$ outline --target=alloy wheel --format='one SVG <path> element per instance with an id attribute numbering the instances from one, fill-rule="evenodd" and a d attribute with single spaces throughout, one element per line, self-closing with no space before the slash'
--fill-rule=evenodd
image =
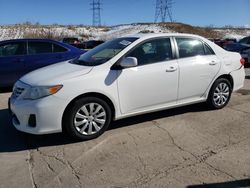
<path id="1" fill-rule="evenodd" d="M 213 100 L 216 105 L 219 106 L 219 107 L 224 105 L 229 100 L 230 94 L 230 89 L 227 83 L 221 82 L 223 83 L 219 83 L 217 87 L 215 88 L 213 96 Z"/>
<path id="2" fill-rule="evenodd" d="M 87 136 L 95 134 L 98 132 L 102 129 L 106 122 L 107 117 L 106 116 L 106 112 L 103 106 L 99 104 L 95 103 L 87 103 L 79 109 L 75 115 L 74 120 L 74 125 L 76 129 L 80 134 L 87 135 L 89 135 Z"/>

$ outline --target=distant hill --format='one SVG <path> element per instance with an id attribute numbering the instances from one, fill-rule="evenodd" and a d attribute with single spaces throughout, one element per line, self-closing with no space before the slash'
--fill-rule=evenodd
<path id="1" fill-rule="evenodd" d="M 161 23 L 157 24 L 153 23 L 139 23 L 119 25 L 110 27 L 96 27 L 80 25 L 45 25 L 33 24 L 28 24 L 20 24 L 4 26 L 0 26 L 0 40 L 14 39 L 21 38 L 47 38 L 59 40 L 60 38 L 67 37 L 77 37 L 83 40 L 94 39 L 99 39 L 106 40 L 117 37 L 139 33 L 172 33 L 170 32 L 179 33 L 186 33 L 195 34 L 203 36 L 207 38 L 236 38 L 238 39 L 250 35 L 250 29 L 244 28 L 218 28 L 198 27 L 185 24 L 181 23 Z"/>

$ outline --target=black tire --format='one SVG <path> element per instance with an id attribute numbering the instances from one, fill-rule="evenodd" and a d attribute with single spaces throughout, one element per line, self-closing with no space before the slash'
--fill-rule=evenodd
<path id="1" fill-rule="evenodd" d="M 221 109 L 225 107 L 228 103 L 230 100 L 232 92 L 232 86 L 229 80 L 228 80 L 224 78 L 220 78 L 216 80 L 213 85 L 211 89 L 210 90 L 209 95 L 207 99 L 207 103 L 210 108 L 213 109 Z M 219 87 L 220 84 L 226 84 L 229 89 L 228 92 L 229 94 L 227 99 L 224 103 L 220 105 L 216 104 L 214 97 L 217 87 Z"/>
<path id="2" fill-rule="evenodd" d="M 112 114 L 111 110 L 108 104 L 103 100 L 99 98 L 93 97 L 85 97 L 75 101 L 66 111 L 63 118 L 62 124 L 63 128 L 63 132 L 67 134 L 73 138 L 79 140 L 90 140 L 98 137 L 102 134 L 103 134 L 110 124 L 111 120 Z M 105 111 L 106 115 L 105 114 L 106 120 L 104 124 L 99 131 L 95 133 L 90 135 L 86 135 L 82 134 L 79 132 L 74 124 L 75 119 L 75 115 L 79 112 L 80 108 L 86 105 L 91 104 L 89 103 L 94 103 L 102 106 L 104 111 Z"/>

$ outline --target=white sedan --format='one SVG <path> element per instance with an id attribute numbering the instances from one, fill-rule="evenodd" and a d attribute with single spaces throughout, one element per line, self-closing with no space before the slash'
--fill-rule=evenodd
<path id="1" fill-rule="evenodd" d="M 119 38 L 109 41 L 89 51 L 77 59 L 52 65 L 35 71 L 24 76 L 15 84 L 9 105 L 12 113 L 12 121 L 14 126 L 21 131 L 33 134 L 45 134 L 65 131 L 73 137 L 84 140 L 96 138 L 106 130 L 111 121 L 131 116 L 195 103 L 206 102 L 212 109 L 221 109 L 227 105 L 233 92 L 243 87 L 245 75 L 244 66 L 244 61 L 238 53 L 228 52 L 203 37 L 185 34 L 148 34 Z"/>

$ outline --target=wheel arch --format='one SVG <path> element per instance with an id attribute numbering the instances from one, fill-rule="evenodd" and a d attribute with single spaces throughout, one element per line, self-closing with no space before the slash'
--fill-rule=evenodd
<path id="1" fill-rule="evenodd" d="M 228 103 L 231 97 L 231 94 L 233 90 L 234 84 L 234 82 L 232 76 L 229 74 L 223 74 L 221 75 L 215 79 L 211 86 L 207 95 L 206 103 L 212 108 L 210 109 L 220 109 L 225 107 Z M 213 99 L 213 95 L 214 96 L 213 92 L 217 86 L 216 83 L 221 79 L 223 79 L 228 81 L 230 86 L 231 86 L 231 91 L 229 91 L 229 95 L 227 99 L 226 99 L 227 101 L 220 106 L 219 107 L 217 103 L 216 105 Z"/>
<path id="2" fill-rule="evenodd" d="M 230 83 L 232 88 L 231 88 L 233 91 L 234 85 L 233 77 L 229 74 L 223 74 L 219 76 L 212 81 L 210 85 L 206 91 L 204 95 L 204 98 L 205 96 L 207 100 L 207 96 L 208 97 L 211 90 L 214 84 L 218 79 L 222 78 L 227 79 Z"/>
<path id="3" fill-rule="evenodd" d="M 63 113 L 62 120 L 62 124 L 61 122 L 62 126 L 62 130 L 64 130 L 64 124 L 63 122 L 66 122 L 64 121 L 65 115 L 70 108 L 74 103 L 76 101 L 79 99 L 86 97 L 94 97 L 104 100 L 109 105 L 111 109 L 111 114 L 112 112 L 111 116 L 113 120 L 115 117 L 116 110 L 114 104 L 110 98 L 103 94 L 95 92 L 88 92 L 90 93 L 85 93 L 78 96 L 71 100 L 67 106 L 66 107 Z"/>
<path id="4" fill-rule="evenodd" d="M 226 79 L 230 82 L 232 91 L 234 87 L 234 83 L 233 78 L 230 74 L 222 74 L 224 75 L 220 75 L 214 82 L 219 79 L 222 78 Z"/>

